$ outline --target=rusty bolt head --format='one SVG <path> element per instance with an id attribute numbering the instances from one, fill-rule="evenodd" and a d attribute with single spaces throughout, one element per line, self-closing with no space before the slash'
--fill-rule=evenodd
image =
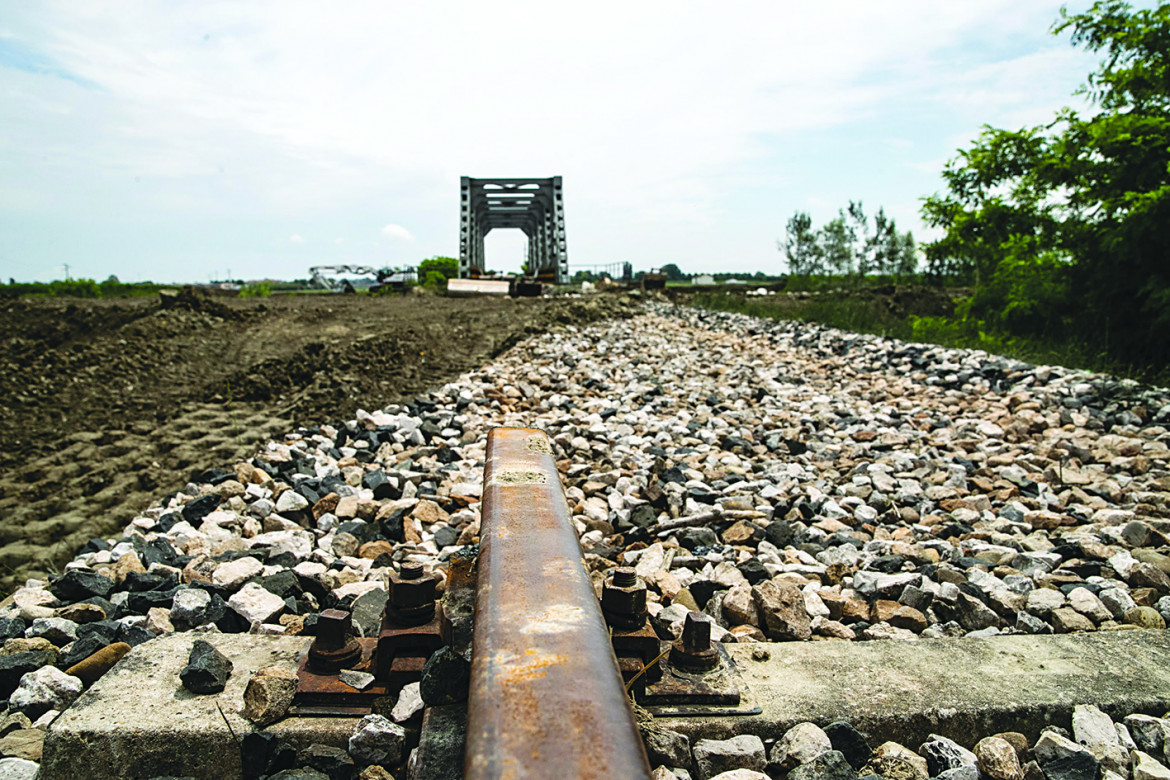
<path id="1" fill-rule="evenodd" d="M 316 635 L 308 651 L 308 663 L 310 670 L 318 674 L 334 674 L 342 669 L 351 667 L 361 660 L 362 651 L 360 645 L 352 635 L 351 613 L 335 609 L 327 609 L 319 614 Z"/>
<path id="2" fill-rule="evenodd" d="M 342 647 L 345 643 L 346 637 L 352 634 L 351 614 L 346 611 L 335 609 L 327 609 L 319 613 L 316 629 L 316 639 L 314 644 L 325 650 L 334 650 Z"/>
<path id="3" fill-rule="evenodd" d="M 612 571 L 603 584 L 601 604 L 607 621 L 612 627 L 633 630 L 641 627 L 645 621 L 647 592 L 646 585 L 639 581 L 633 569 L 628 567 L 621 567 Z"/>
<path id="4" fill-rule="evenodd" d="M 684 621 L 682 636 L 672 645 L 671 660 L 672 665 L 687 670 L 705 671 L 714 668 L 718 663 L 718 653 L 711 641 L 711 618 L 694 611 L 688 613 Z"/>
<path id="5" fill-rule="evenodd" d="M 388 603 L 399 609 L 409 609 L 431 604 L 436 600 L 436 586 L 439 578 L 436 574 L 424 575 L 421 563 L 404 564 L 401 572 L 390 572 L 388 584 Z"/>
<path id="6" fill-rule="evenodd" d="M 436 574 L 425 574 L 422 565 L 417 563 L 405 563 L 399 572 L 391 572 L 388 579 L 388 597 L 385 609 L 385 617 L 393 623 L 402 626 L 410 626 L 423 625 L 434 618 L 436 604 L 436 588 L 440 577 Z"/>
<path id="7" fill-rule="evenodd" d="M 701 613 L 690 611 L 685 618 L 681 638 L 684 647 L 689 650 L 701 652 L 710 649 L 711 643 L 711 619 Z"/>

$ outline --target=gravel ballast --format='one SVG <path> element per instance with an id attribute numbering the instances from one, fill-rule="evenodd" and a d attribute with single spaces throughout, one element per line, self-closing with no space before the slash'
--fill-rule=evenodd
<path id="1" fill-rule="evenodd" d="M 296 634 L 325 607 L 355 608 L 355 626 L 389 572 L 410 561 L 443 574 L 447 557 L 477 540 L 486 432 L 496 426 L 537 427 L 548 432 L 594 581 L 616 565 L 631 565 L 648 585 L 650 619 L 661 636 L 677 635 L 689 609 L 708 612 L 720 641 L 898 641 L 997 634 L 1164 629 L 1170 611 L 1170 392 L 1111 377 L 823 328 L 650 303 L 638 318 L 560 329 L 524 341 L 488 365 L 406 404 L 365 412 L 342 424 L 299 430 L 269 444 L 252 460 L 213 468 L 134 519 L 119 538 L 91 541 L 56 579 L 26 582 L 0 609 L 0 678 L 17 701 L 8 708 L 46 725 L 75 686 L 58 680 L 41 696 L 37 668 L 67 669 L 115 643 L 134 645 L 174 630 Z M 988 777 L 1026 777 L 1028 761 L 1053 780 L 1046 762 L 1017 748 L 1016 765 L 1000 742 L 986 742 L 976 761 Z M 1163 758 L 1146 750 L 1139 759 L 1095 756 L 1121 777 L 1158 776 Z M 801 755 L 777 761 L 801 776 L 840 775 L 847 762 Z M 918 766 L 892 747 L 870 762 Z M 716 747 L 706 745 L 699 766 L 723 766 Z M 743 769 L 760 770 L 756 750 Z M 1076 763 L 1075 750 L 1052 753 Z M 961 775 L 967 759 L 948 769 Z"/>

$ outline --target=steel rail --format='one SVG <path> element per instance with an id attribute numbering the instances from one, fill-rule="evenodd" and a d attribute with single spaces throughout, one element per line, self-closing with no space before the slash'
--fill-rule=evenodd
<path id="1" fill-rule="evenodd" d="M 582 558 L 577 536 L 545 433 L 534 429 L 498 428 L 489 432 L 484 480 L 476 608 L 464 769 L 467 780 L 530 778 L 616 778 L 649 780 L 650 770 L 601 611 Z"/>

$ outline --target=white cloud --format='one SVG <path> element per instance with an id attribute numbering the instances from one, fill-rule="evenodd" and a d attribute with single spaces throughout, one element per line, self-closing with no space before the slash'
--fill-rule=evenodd
<path id="1" fill-rule="evenodd" d="M 307 240 L 298 234 L 294 234 L 289 237 L 289 242 L 295 244 L 302 244 Z"/>
<path id="2" fill-rule="evenodd" d="M 388 238 L 410 241 L 414 241 L 414 236 L 405 228 L 397 224 L 391 223 L 384 226 L 381 230 L 381 235 Z"/>
<path id="3" fill-rule="evenodd" d="M 120 0 L 14 4 L 4 26 L 96 92 L 64 80 L 0 70 L 0 123 L 13 130 L 0 139 L 0 205 L 40 203 L 33 226 L 75 209 L 88 215 L 96 202 L 146 221 L 231 224 L 247 243 L 267 243 L 278 221 L 294 217 L 314 235 L 350 235 L 345 254 L 394 249 L 391 260 L 457 252 L 458 176 L 564 176 L 570 263 L 597 263 L 621 256 L 646 265 L 674 262 L 697 271 L 710 258 L 734 255 L 745 270 L 776 254 L 770 239 L 747 252 L 741 238 L 782 231 L 784 216 L 815 193 L 836 209 L 840 190 L 857 189 L 866 172 L 846 167 L 834 155 L 802 156 L 798 138 L 848 128 L 862 140 L 894 139 L 887 156 L 895 157 L 903 140 L 924 161 L 952 152 L 938 140 L 974 136 L 982 122 L 1007 126 L 1049 115 L 1087 71 L 1084 58 L 1047 34 L 1060 0 L 967 0 L 959 4 L 924 0 L 806 4 L 748 0 L 720 7 L 700 0 L 598 1 L 587 6 L 520 0 L 503 6 L 466 0 L 410 4 L 355 0 L 327 10 L 311 2 L 137 3 L 129 14 Z M 907 168 L 913 175 L 890 177 L 866 203 L 901 202 L 936 188 L 930 172 Z M 762 191 L 775 201 L 745 222 L 738 204 L 758 201 Z M 413 230 L 391 223 L 380 230 L 388 245 L 368 229 L 389 212 Z M 144 182 L 138 194 L 122 195 L 122 182 L 137 176 Z M 110 220 L 111 238 L 136 232 Z M 56 252 L 52 238 L 32 236 L 27 240 Z M 817 182 L 791 192 L 775 182 Z M 106 240 L 111 258 L 125 256 L 125 248 Z M 45 165 L 57 166 L 60 178 L 45 177 Z M 556 36 L 553 56 L 539 55 Z M 336 256 L 325 240 L 312 246 Z M 160 234 L 158 244 L 185 244 Z"/>

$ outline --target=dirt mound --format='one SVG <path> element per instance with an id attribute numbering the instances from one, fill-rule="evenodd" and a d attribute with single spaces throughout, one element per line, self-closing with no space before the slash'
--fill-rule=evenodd
<path id="1" fill-rule="evenodd" d="M 610 295 L 579 299 L 451 299 L 428 296 L 293 296 L 264 299 L 217 298 L 188 290 L 142 299 L 64 301 L 52 298 L 0 304 L 0 530 L 0 589 L 72 556 L 87 539 L 119 528 L 152 499 L 183 486 L 195 473 L 251 454 L 265 440 L 297 425 L 349 419 L 358 407 L 371 409 L 413 396 L 476 367 L 527 335 L 560 324 L 582 323 L 631 312 L 630 300 Z"/>

